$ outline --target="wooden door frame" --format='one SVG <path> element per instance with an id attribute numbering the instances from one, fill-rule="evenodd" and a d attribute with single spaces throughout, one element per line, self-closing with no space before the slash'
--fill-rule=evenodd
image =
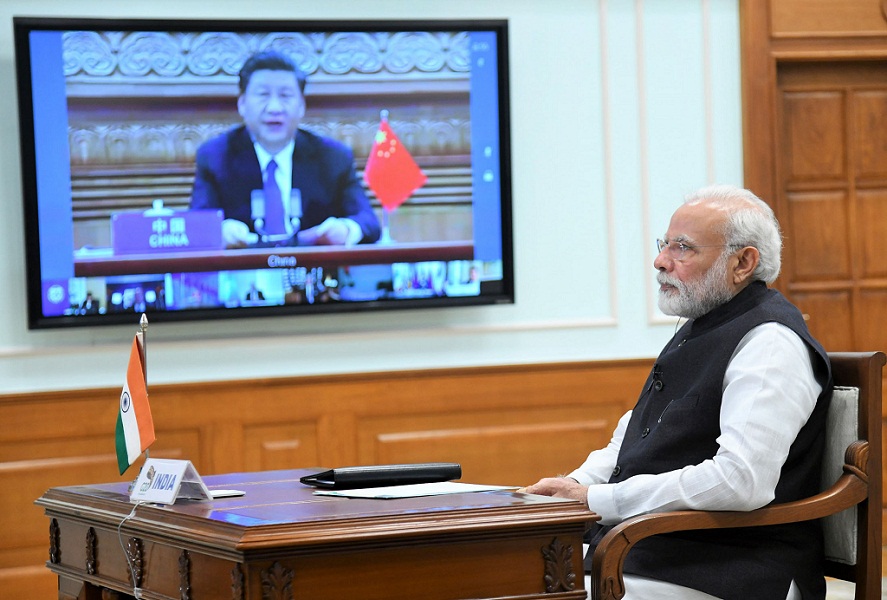
<path id="1" fill-rule="evenodd" d="M 776 196 L 776 150 L 777 144 L 776 113 L 776 62 L 771 53 L 770 42 L 769 0 L 740 3 L 741 78 L 744 185 L 770 203 Z"/>
<path id="2" fill-rule="evenodd" d="M 887 0 L 880 0 L 880 21 L 876 21 L 874 8 L 879 0 L 846 0 L 844 4 L 807 0 L 810 14 L 818 10 L 816 22 L 820 30 L 812 27 L 802 33 L 776 31 L 771 18 L 777 9 L 784 11 L 797 9 L 802 0 L 740 0 L 740 40 L 744 177 L 744 185 L 770 204 L 787 231 L 790 227 L 781 199 L 777 169 L 779 133 L 777 81 L 778 67 L 792 62 L 887 61 Z M 833 31 L 826 10 L 846 10 L 855 18 L 842 21 L 855 23 L 860 31 L 845 30 Z M 774 287 L 785 292 L 780 277 Z M 887 518 L 881 528 L 887 532 Z M 887 480 L 887 473 L 882 473 L 882 479 Z M 883 385 L 887 390 L 887 378 Z"/>
<path id="3" fill-rule="evenodd" d="M 776 169 L 778 132 L 777 111 L 777 72 L 779 64 L 800 61 L 836 61 L 887 60 L 887 33 L 878 36 L 869 30 L 861 32 L 811 32 L 791 35 L 774 32 L 771 23 L 773 7 L 780 4 L 781 0 L 741 0 L 740 5 L 741 83 L 742 96 L 744 185 L 773 205 L 779 193 Z M 881 16 L 887 20 L 884 7 Z"/>
<path id="4" fill-rule="evenodd" d="M 788 217 L 781 203 L 777 166 L 779 131 L 777 99 L 777 75 L 780 64 L 792 62 L 887 60 L 887 34 L 877 35 L 872 32 L 883 27 L 883 22 L 863 31 L 787 33 L 775 31 L 770 19 L 775 7 L 790 0 L 741 0 L 740 5 L 740 36 L 744 185 L 770 204 L 786 230 L 790 227 L 785 221 Z M 773 286 L 786 292 L 782 277 Z M 881 16 L 887 20 L 887 0 L 882 5 Z"/>

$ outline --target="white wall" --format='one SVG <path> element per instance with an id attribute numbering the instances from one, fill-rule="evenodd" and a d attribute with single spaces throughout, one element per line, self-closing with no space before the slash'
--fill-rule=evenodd
<path id="1" fill-rule="evenodd" d="M 5 216 L 0 225 L 0 393 L 113 386 L 121 384 L 135 327 L 28 332 L 26 323 L 23 221 L 12 31 L 12 15 L 93 16 L 155 18 L 307 19 L 316 18 L 508 18 L 510 34 L 514 230 L 517 301 L 514 305 L 342 315 L 149 325 L 149 384 L 160 383 L 443 367 L 655 356 L 674 329 L 675 320 L 663 318 L 655 309 L 653 239 L 666 230 L 668 218 L 685 193 L 711 182 L 742 184 L 738 0 L 373 0 L 268 0 L 258 3 L 223 0 L 165 0 L 113 2 L 106 0 L 1 0 L 0 11 L 0 113 L 0 201 Z"/>

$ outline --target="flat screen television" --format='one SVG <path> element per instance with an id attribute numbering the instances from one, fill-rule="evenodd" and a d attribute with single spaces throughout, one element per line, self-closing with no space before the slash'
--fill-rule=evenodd
<path id="1" fill-rule="evenodd" d="M 447 307 L 514 302 L 511 196 L 507 22 L 499 20 L 421 21 L 287 21 L 157 20 L 13 17 L 20 127 L 29 328 L 133 323 L 133 313 L 147 312 L 152 322 L 410 308 Z"/>

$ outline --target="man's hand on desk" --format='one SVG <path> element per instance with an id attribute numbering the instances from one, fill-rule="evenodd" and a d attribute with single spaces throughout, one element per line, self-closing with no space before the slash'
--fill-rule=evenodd
<path id="1" fill-rule="evenodd" d="M 223 242 L 226 248 L 244 248 L 251 244 L 256 243 L 259 239 L 256 233 L 251 232 L 247 224 L 235 219 L 225 219 L 222 223 L 222 236 Z"/>
<path id="2" fill-rule="evenodd" d="M 359 225 L 353 219 L 329 217 L 319 225 L 305 230 L 299 231 L 298 236 L 299 245 L 311 246 L 316 245 L 352 245 L 358 243 L 363 235 Z"/>
<path id="3" fill-rule="evenodd" d="M 359 224 L 351 219 L 330 217 L 317 226 L 298 232 L 297 237 L 300 246 L 353 245 L 359 243 L 363 235 Z M 247 224 L 235 219 L 225 219 L 222 223 L 222 236 L 225 247 L 229 249 L 240 249 L 256 244 L 259 240 L 258 234 L 251 232 Z"/>
<path id="4" fill-rule="evenodd" d="M 534 484 L 518 490 L 526 493 L 533 494 L 578 500 L 584 504 L 587 504 L 588 487 L 580 484 L 572 478 L 564 477 L 555 477 L 553 478 L 545 478 Z"/>

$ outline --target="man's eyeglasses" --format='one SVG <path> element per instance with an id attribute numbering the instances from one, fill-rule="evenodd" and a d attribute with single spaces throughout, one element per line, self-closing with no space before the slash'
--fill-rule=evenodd
<path id="1" fill-rule="evenodd" d="M 671 259 L 679 261 L 684 260 L 693 254 L 698 248 L 718 247 L 725 248 L 731 246 L 726 244 L 714 245 L 692 245 L 678 241 L 667 241 L 660 239 L 656 239 L 656 246 L 660 254 L 665 250 Z"/>

